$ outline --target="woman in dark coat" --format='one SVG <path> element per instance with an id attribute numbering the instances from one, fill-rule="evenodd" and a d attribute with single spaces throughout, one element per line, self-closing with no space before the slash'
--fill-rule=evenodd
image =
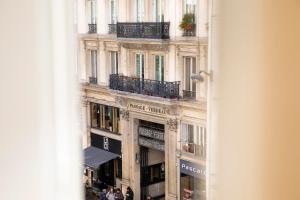
<path id="1" fill-rule="evenodd" d="M 126 194 L 125 197 L 126 195 L 126 200 L 133 200 L 134 198 L 134 194 L 131 188 L 130 188 L 128 185 Z"/>

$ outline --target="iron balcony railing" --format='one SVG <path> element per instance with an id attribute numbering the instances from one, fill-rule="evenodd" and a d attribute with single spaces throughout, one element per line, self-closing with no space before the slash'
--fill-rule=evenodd
<path id="1" fill-rule="evenodd" d="M 95 77 L 89 77 L 89 83 L 93 84 L 97 84 L 97 78 Z"/>
<path id="2" fill-rule="evenodd" d="M 182 95 L 183 99 L 187 99 L 192 100 L 196 99 L 196 92 L 194 91 L 183 90 L 183 91 Z"/>
<path id="3" fill-rule="evenodd" d="M 117 23 L 117 37 L 124 38 L 140 38 L 159 39 L 169 39 L 169 29 L 170 23 L 168 22 L 138 22 L 134 23 Z"/>
<path id="4" fill-rule="evenodd" d="M 116 34 L 117 32 L 117 24 L 108 24 L 109 30 L 109 34 Z"/>
<path id="5" fill-rule="evenodd" d="M 178 81 L 173 82 L 169 82 L 153 80 L 139 78 L 135 77 L 131 77 L 115 74 L 111 74 L 110 77 L 109 84 L 109 88 L 115 90 L 141 94 L 152 96 L 167 98 L 171 99 L 174 98 L 179 98 L 179 90 L 180 82 Z"/>
<path id="6" fill-rule="evenodd" d="M 97 24 L 88 24 L 89 31 L 87 32 L 90 34 L 97 33 Z"/>

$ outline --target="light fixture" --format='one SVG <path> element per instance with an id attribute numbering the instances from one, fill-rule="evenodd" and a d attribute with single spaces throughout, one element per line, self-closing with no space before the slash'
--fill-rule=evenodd
<path id="1" fill-rule="evenodd" d="M 191 77 L 192 81 L 203 82 L 204 82 L 204 78 L 202 74 L 204 74 L 210 78 L 211 81 L 212 79 L 212 71 L 208 72 L 203 70 L 200 70 L 198 74 L 192 74 Z"/>

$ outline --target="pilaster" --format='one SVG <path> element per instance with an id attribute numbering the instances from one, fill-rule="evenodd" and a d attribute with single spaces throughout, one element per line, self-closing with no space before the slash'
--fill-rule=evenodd
<path id="1" fill-rule="evenodd" d="M 165 141 L 165 156 L 166 172 L 166 177 L 165 182 L 166 186 L 165 189 L 166 199 L 171 200 L 176 200 L 177 198 L 177 184 L 178 178 L 176 162 L 177 161 L 176 152 L 177 137 L 178 121 L 176 118 L 169 118 L 166 125 L 166 136 L 164 136 L 168 139 Z"/>

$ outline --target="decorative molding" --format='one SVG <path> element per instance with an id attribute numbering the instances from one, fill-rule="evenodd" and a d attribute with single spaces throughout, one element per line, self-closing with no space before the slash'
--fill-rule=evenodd
<path id="1" fill-rule="evenodd" d="M 169 44 L 145 44 L 129 43 L 122 43 L 122 47 L 125 48 L 130 49 L 141 50 L 145 50 L 162 51 L 169 51 Z"/>
<path id="2" fill-rule="evenodd" d="M 129 121 L 129 111 L 126 109 L 120 109 L 120 114 L 121 118 L 127 121 Z"/>
<path id="3" fill-rule="evenodd" d="M 177 131 L 177 119 L 174 119 L 170 118 L 170 120 L 169 118 L 167 122 L 168 128 L 169 130 L 173 131 Z"/>

